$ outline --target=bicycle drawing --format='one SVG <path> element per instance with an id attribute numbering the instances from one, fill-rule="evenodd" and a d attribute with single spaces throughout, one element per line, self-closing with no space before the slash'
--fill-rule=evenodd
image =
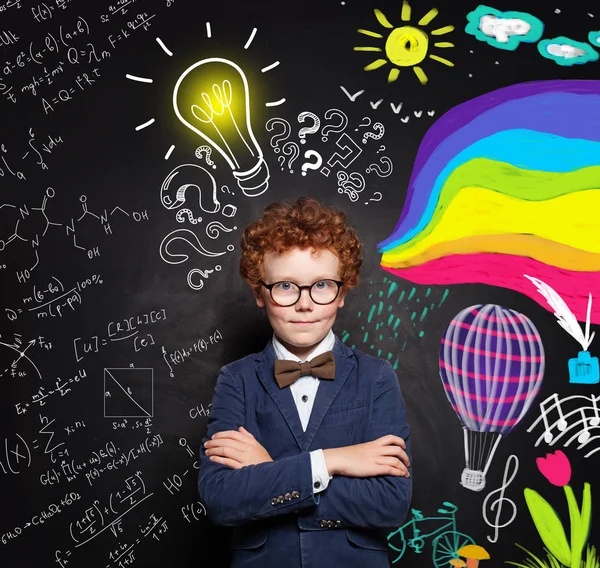
<path id="1" fill-rule="evenodd" d="M 411 509 L 412 518 L 387 536 L 388 546 L 398 553 L 392 563 L 396 563 L 405 553 L 408 547 L 412 548 L 416 553 L 422 553 L 424 549 L 427 539 L 432 539 L 432 557 L 435 568 L 447 568 L 450 560 L 460 558 L 458 550 L 468 544 L 475 544 L 474 540 L 469 536 L 457 530 L 456 519 L 456 512 L 458 508 L 453 503 L 443 501 L 443 507 L 437 510 L 440 516 L 425 517 L 420 510 Z"/>

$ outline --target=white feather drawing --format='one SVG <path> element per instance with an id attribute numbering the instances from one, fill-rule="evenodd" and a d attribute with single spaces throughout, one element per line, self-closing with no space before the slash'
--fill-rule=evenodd
<path id="1" fill-rule="evenodd" d="M 538 292 L 542 295 L 553 310 L 559 325 L 565 329 L 581 346 L 583 351 L 587 351 L 589 346 L 593 340 L 595 332 L 590 335 L 590 319 L 592 303 L 592 297 L 591 293 L 589 294 L 586 318 L 585 334 L 583 331 L 577 319 L 565 302 L 555 290 L 548 284 L 536 278 L 524 274 L 536 287 Z"/>

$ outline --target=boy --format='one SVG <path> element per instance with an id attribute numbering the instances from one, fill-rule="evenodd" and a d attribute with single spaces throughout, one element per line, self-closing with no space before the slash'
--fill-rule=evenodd
<path id="1" fill-rule="evenodd" d="M 201 443 L 198 490 L 209 517 L 216 525 L 232 526 L 232 568 L 389 568 L 386 534 L 405 520 L 412 494 L 409 435 L 405 406 L 397 377 L 390 363 L 345 346 L 332 330 L 338 308 L 342 308 L 347 290 L 358 286 L 362 261 L 360 240 L 346 222 L 345 214 L 309 198 L 300 198 L 295 203 L 277 202 L 265 207 L 262 218 L 248 226 L 242 235 L 240 273 L 252 289 L 258 306 L 265 309 L 274 333 L 264 350 L 223 366 L 218 377 L 206 434 Z"/>

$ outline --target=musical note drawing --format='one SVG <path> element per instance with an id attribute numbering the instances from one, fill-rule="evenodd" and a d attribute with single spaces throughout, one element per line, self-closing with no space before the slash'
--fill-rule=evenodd
<path id="1" fill-rule="evenodd" d="M 493 543 L 497 542 L 499 529 L 504 528 L 512 523 L 516 517 L 518 508 L 515 503 L 510 499 L 504 496 L 505 491 L 515 478 L 519 468 L 519 461 L 517 456 L 513 454 L 509 456 L 505 466 L 503 477 L 502 484 L 499 488 L 490 492 L 486 497 L 482 506 L 482 512 L 483 518 L 487 525 L 494 528 L 494 537 L 487 536 L 488 540 Z M 502 512 L 504 503 L 510 506 L 512 511 L 510 517 L 506 522 L 500 523 L 502 516 Z M 498 492 L 498 498 L 494 499 L 489 507 L 489 511 L 494 514 L 494 522 L 489 521 L 487 512 L 488 508 L 488 500 Z M 509 473 L 512 467 L 512 472 Z"/>
<path id="2" fill-rule="evenodd" d="M 560 399 L 556 393 L 551 395 L 539 404 L 541 413 L 539 417 L 526 430 L 531 433 L 538 425 L 543 424 L 544 432 L 538 437 L 534 444 L 537 448 L 543 439 L 547 444 L 555 444 L 564 437 L 570 436 L 564 443 L 565 448 L 576 440 L 579 444 L 577 449 L 581 449 L 595 440 L 599 445 L 583 456 L 588 457 L 600 450 L 600 433 L 592 436 L 592 430 L 600 428 L 600 413 L 598 405 L 600 398 L 600 394 L 596 396 L 572 395 Z M 567 409 L 566 404 L 574 405 L 579 398 L 590 404 L 577 405 L 574 409 Z"/>
<path id="3" fill-rule="evenodd" d="M 539 405 L 542 410 L 542 417 L 544 422 L 545 428 L 544 439 L 547 443 L 551 443 L 553 439 L 553 436 L 548 423 L 546 413 L 543 409 L 544 404 L 551 399 L 556 401 L 555 405 L 559 418 L 556 423 L 556 425 L 559 431 L 564 432 L 568 425 L 564 418 L 558 397 L 559 396 L 555 393 Z"/>

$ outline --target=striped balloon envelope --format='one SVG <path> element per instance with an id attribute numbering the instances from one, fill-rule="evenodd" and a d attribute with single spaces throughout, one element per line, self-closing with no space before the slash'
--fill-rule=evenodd
<path id="1" fill-rule="evenodd" d="M 477 304 L 464 309 L 452 319 L 442 336 L 439 355 L 440 375 L 449 401 L 463 426 L 466 466 L 460 482 L 467 488 L 478 491 L 485 487 L 485 476 L 501 438 L 509 433 L 522 419 L 529 409 L 541 387 L 545 362 L 543 345 L 539 333 L 531 320 L 519 312 L 494 304 Z"/>

